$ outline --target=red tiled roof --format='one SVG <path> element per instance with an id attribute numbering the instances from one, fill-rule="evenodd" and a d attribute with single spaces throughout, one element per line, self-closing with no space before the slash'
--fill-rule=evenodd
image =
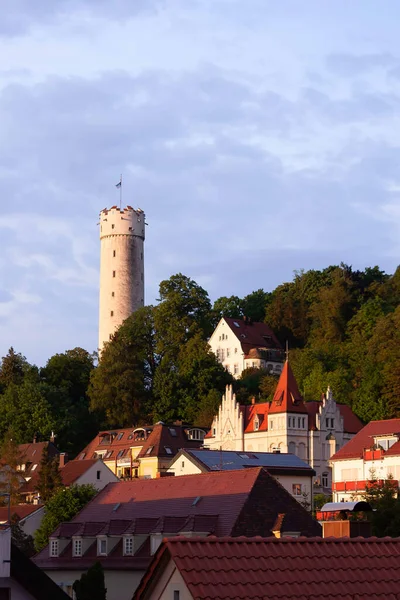
<path id="1" fill-rule="evenodd" d="M 372 421 L 364 427 L 348 442 L 337 452 L 332 456 L 330 460 L 336 460 L 356 458 L 362 458 L 364 449 L 370 449 L 373 445 L 375 436 L 400 433 L 400 419 L 389 419 L 391 420 Z M 389 450 L 397 452 L 397 448 L 393 448 L 396 444 Z"/>
<path id="2" fill-rule="evenodd" d="M 61 474 L 62 480 L 63 485 L 67 487 L 73 484 L 100 459 L 93 459 L 91 460 L 87 460 L 71 461 L 67 462 L 61 470 Z"/>
<path id="3" fill-rule="evenodd" d="M 279 379 L 269 410 L 269 414 L 276 413 L 307 413 L 304 401 L 299 391 L 297 383 L 289 363 L 290 362 L 286 361 Z"/>
<path id="4" fill-rule="evenodd" d="M 241 344 L 243 352 L 247 354 L 254 348 L 268 348 L 282 350 L 281 345 L 271 328 L 266 323 L 246 321 L 239 319 L 224 317 L 224 319 L 232 331 L 239 340 Z"/>
<path id="5" fill-rule="evenodd" d="M 343 418 L 343 422 L 344 432 L 349 433 L 358 433 L 363 428 L 363 424 L 357 416 L 353 412 L 350 406 L 337 403 L 337 405 Z M 308 415 L 308 419 L 309 429 L 311 430 L 316 428 L 316 417 L 322 404 L 322 401 L 307 401 L 305 405 Z"/>
<path id="6" fill-rule="evenodd" d="M 198 600 L 262 599 L 277 600 L 314 600 L 322 598 L 326 600 L 395 600 L 399 598 L 400 576 L 399 564 L 400 558 L 400 538 L 302 538 L 298 539 L 282 538 L 223 538 L 187 538 L 180 537 L 164 540 L 134 595 L 132 600 L 145 600 L 151 597 L 151 591 L 168 563 L 163 557 L 173 559 L 192 597 Z"/>
<path id="7" fill-rule="evenodd" d="M 19 520 L 23 519 L 37 511 L 43 508 L 44 505 L 38 504 L 23 504 L 19 505 L 11 505 L 10 512 L 12 518 L 15 514 Z M 8 519 L 8 507 L 3 505 L 0 509 L 0 523 L 6 522 Z"/>
<path id="8" fill-rule="evenodd" d="M 244 416 L 244 433 L 249 433 L 254 432 L 254 421 L 257 415 L 259 422 L 259 427 L 258 431 L 268 431 L 268 423 L 269 401 L 264 403 L 258 403 L 246 406 L 240 406 Z"/>

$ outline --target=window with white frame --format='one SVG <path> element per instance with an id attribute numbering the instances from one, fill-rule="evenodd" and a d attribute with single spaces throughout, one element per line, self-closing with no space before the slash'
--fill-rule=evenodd
<path id="1" fill-rule="evenodd" d="M 74 539 L 73 542 L 73 555 L 74 557 L 78 557 L 82 556 L 82 539 Z"/>
<path id="2" fill-rule="evenodd" d="M 133 536 L 129 536 L 124 538 L 124 555 L 127 556 L 133 556 L 134 542 Z"/>
<path id="3" fill-rule="evenodd" d="M 302 492 L 302 485 L 298 483 L 294 483 L 296 484 L 292 484 L 292 494 L 295 496 L 301 496 Z"/>
<path id="4" fill-rule="evenodd" d="M 98 538 L 97 549 L 97 553 L 99 556 L 103 556 L 107 555 L 107 539 L 105 538 Z"/>
<path id="5" fill-rule="evenodd" d="M 236 364 L 234 366 L 234 374 L 238 374 L 239 370 L 239 366 L 240 365 Z"/>
<path id="6" fill-rule="evenodd" d="M 257 416 L 256 416 L 254 420 L 254 431 L 258 431 L 259 429 L 259 420 Z"/>
<path id="7" fill-rule="evenodd" d="M 58 557 L 59 552 L 58 547 L 58 540 L 54 539 L 52 540 L 50 540 L 50 557 Z"/>
<path id="8" fill-rule="evenodd" d="M 323 474 L 322 472 L 322 487 L 323 487 L 327 488 L 329 480 L 328 473 L 324 472 Z"/>

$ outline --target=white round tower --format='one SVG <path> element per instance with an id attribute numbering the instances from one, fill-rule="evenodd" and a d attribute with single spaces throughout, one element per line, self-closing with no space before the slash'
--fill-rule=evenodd
<path id="1" fill-rule="evenodd" d="M 100 269 L 99 327 L 99 351 L 101 351 L 105 342 L 109 341 L 118 327 L 138 308 L 144 306 L 144 250 L 145 228 L 145 213 L 140 209 L 133 209 L 130 205 L 123 209 L 114 206 L 100 211 L 100 242 L 101 246 Z"/>

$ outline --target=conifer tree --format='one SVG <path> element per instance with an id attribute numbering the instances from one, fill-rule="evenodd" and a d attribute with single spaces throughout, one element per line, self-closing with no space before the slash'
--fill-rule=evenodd
<path id="1" fill-rule="evenodd" d="M 62 479 L 59 464 L 58 457 L 50 457 L 49 454 L 48 448 L 44 448 L 40 464 L 40 468 L 37 489 L 40 495 L 40 499 L 42 503 L 46 503 L 62 486 Z"/>

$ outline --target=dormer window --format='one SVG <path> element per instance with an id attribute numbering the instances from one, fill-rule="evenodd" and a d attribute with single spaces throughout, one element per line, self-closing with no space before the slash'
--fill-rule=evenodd
<path id="1" fill-rule="evenodd" d="M 98 538 L 97 543 L 97 552 L 98 556 L 106 556 L 107 554 L 107 538 L 103 537 L 104 538 Z"/>
<path id="2" fill-rule="evenodd" d="M 59 553 L 59 550 L 58 539 L 52 539 L 54 540 L 50 540 L 50 557 L 58 557 Z"/>
<path id="3" fill-rule="evenodd" d="M 254 431 L 258 431 L 259 429 L 259 420 L 257 416 L 256 417 L 254 420 Z"/>
<path id="4" fill-rule="evenodd" d="M 388 436 L 384 437 L 376 437 L 374 441 L 375 441 L 376 446 L 380 446 L 383 450 L 387 450 L 393 446 L 398 440 L 398 437 L 392 436 Z"/>
<path id="5" fill-rule="evenodd" d="M 134 541 L 133 536 L 129 536 L 124 538 L 124 555 L 127 556 L 132 556 L 134 552 Z"/>
<path id="6" fill-rule="evenodd" d="M 76 557 L 81 557 L 82 555 L 82 539 L 78 538 L 73 540 L 73 556 Z"/>

